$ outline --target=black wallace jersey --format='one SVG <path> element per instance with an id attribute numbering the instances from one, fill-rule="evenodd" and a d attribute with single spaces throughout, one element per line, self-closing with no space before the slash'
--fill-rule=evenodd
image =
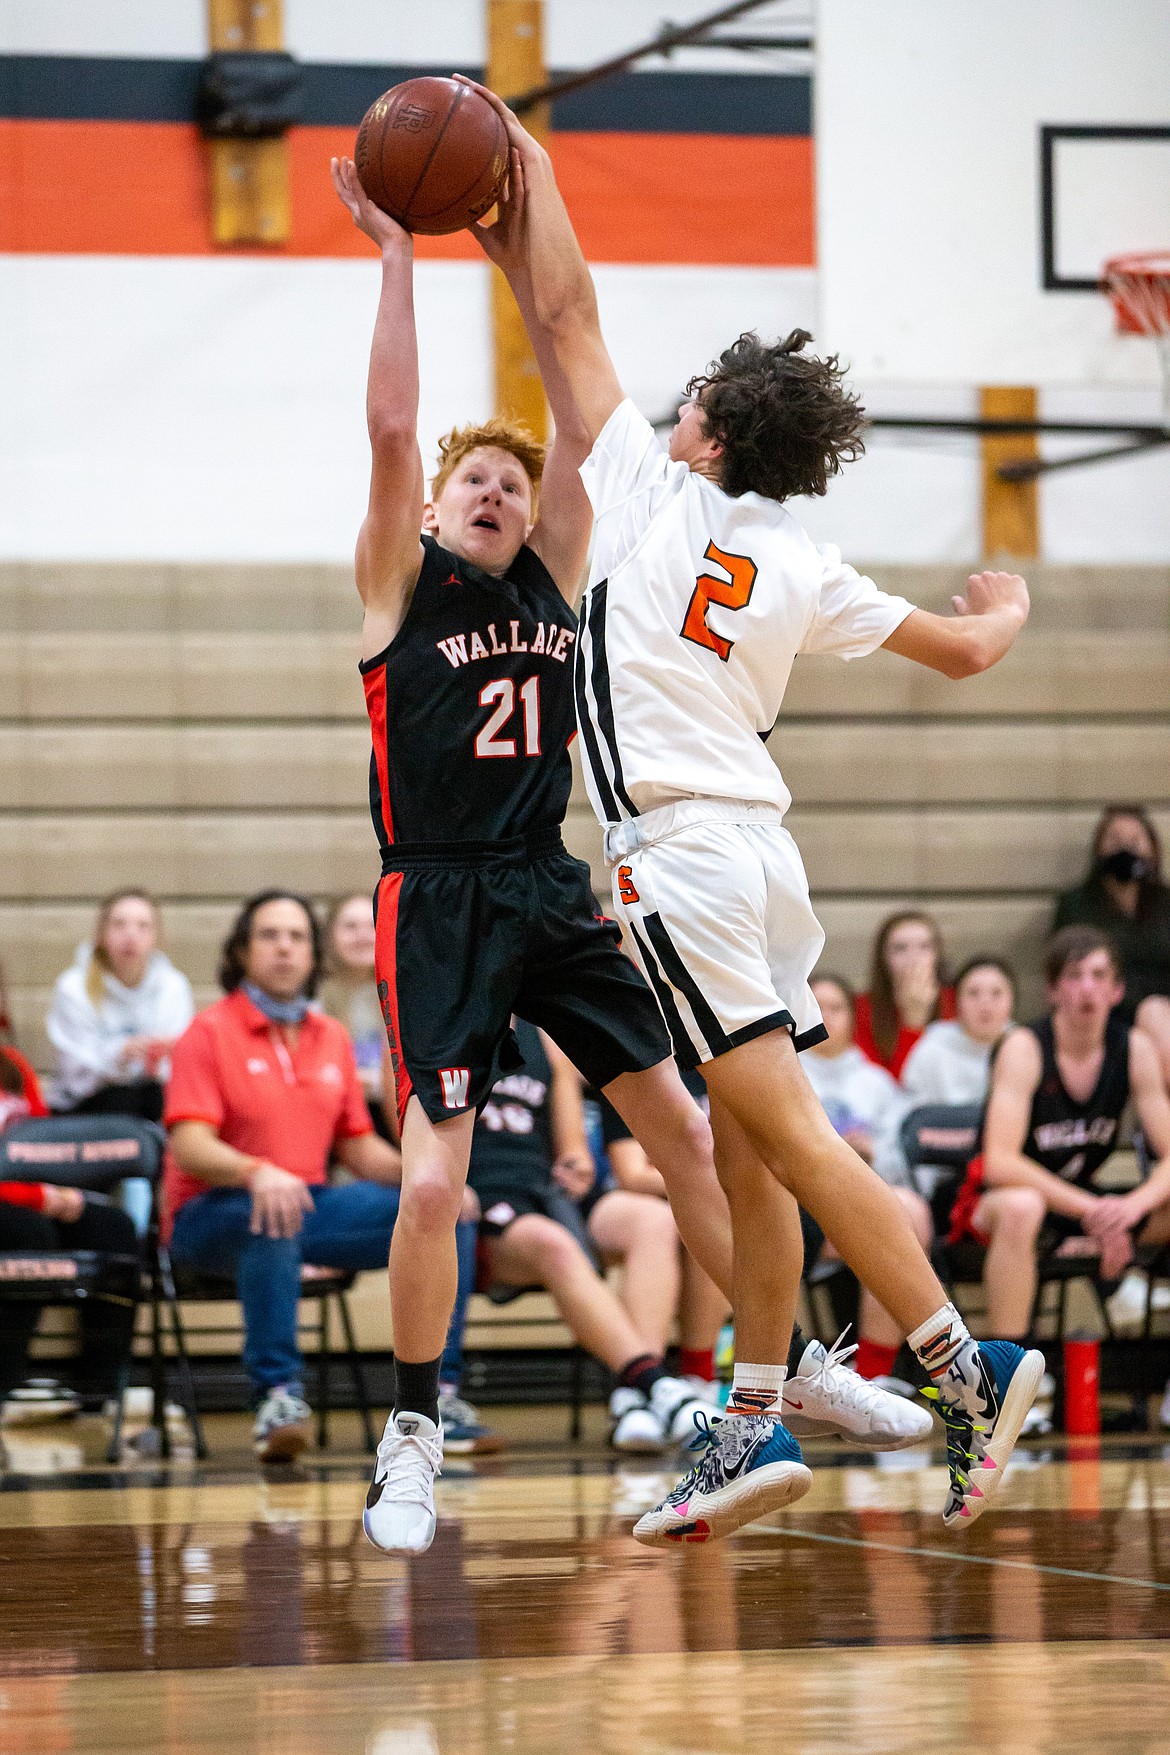
<path id="1" fill-rule="evenodd" d="M 381 849 L 414 842 L 493 842 L 557 827 L 564 818 L 572 781 L 568 746 L 576 727 L 573 682 L 576 619 L 537 554 L 524 545 L 504 578 L 495 578 L 426 537 L 421 573 L 402 627 L 385 651 L 361 664 L 373 741 L 370 775 L 371 811 Z"/>
<path id="2" fill-rule="evenodd" d="M 1111 1018 L 1107 1026 L 1104 1057 L 1096 1086 L 1086 1103 L 1076 1102 L 1066 1090 L 1057 1063 L 1052 1019 L 1046 1018 L 1029 1027 L 1040 1043 L 1042 1054 L 1042 1076 L 1034 1094 L 1023 1155 L 1062 1179 L 1085 1186 L 1116 1147 L 1121 1118 L 1129 1097 L 1129 1028 L 1123 1020 Z"/>

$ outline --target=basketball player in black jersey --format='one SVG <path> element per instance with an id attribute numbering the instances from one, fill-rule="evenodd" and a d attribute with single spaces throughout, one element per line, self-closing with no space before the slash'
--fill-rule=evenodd
<path id="1" fill-rule="evenodd" d="M 382 287 L 371 353 L 367 406 L 373 460 L 369 507 L 357 545 L 356 576 L 364 607 L 362 670 L 372 727 L 371 806 L 384 863 L 377 901 L 377 975 L 394 1065 L 404 1158 L 400 1216 L 390 1266 L 397 1392 L 364 1517 L 370 1539 L 390 1551 L 417 1552 L 429 1546 L 435 1526 L 432 1486 L 442 1453 L 437 1414 L 438 1366 L 455 1294 L 454 1226 L 463 1199 L 475 1113 L 501 1075 L 517 1064 L 509 1020 L 515 1011 L 549 1032 L 589 1080 L 606 1092 L 658 1163 L 669 1165 L 676 1217 L 695 1256 L 730 1286 L 730 1225 L 713 1167 L 708 1126 L 680 1083 L 656 1002 L 621 948 L 617 927 L 597 916 L 586 867 L 566 854 L 559 836 L 571 785 L 575 616 L 567 601 L 584 566 L 592 514 L 577 470 L 589 447 L 565 381 L 534 318 L 512 211 L 506 198 L 494 229 L 476 228 L 486 251 L 507 273 L 528 326 L 557 430 L 548 458 L 525 430 L 501 420 L 450 435 L 428 503 L 417 439 L 418 375 L 411 237 L 365 198 L 351 160 L 332 161 L 336 192 L 382 253 Z"/>
<path id="2" fill-rule="evenodd" d="M 1170 1241 L 1170 1105 L 1155 1045 L 1144 1033 L 1112 1014 L 1124 993 L 1115 948 L 1096 928 L 1064 928 L 1052 941 L 1045 963 L 1052 1015 L 1006 1036 L 993 1062 L 981 1160 L 976 1160 L 958 1205 L 952 1235 L 966 1231 L 984 1240 L 997 1221 L 995 1206 L 1010 1190 L 1016 1198 L 1015 1222 L 1029 1224 L 1032 1236 L 1063 1253 L 1099 1253 L 1102 1278 L 1118 1278 L 1137 1249 Z M 1132 1097 L 1155 1164 L 1146 1180 L 1124 1195 L 1101 1194 L 1094 1187 L 1094 1176 L 1116 1148 L 1122 1114 Z M 1030 1313 L 1035 1291 L 1035 1254 L 1021 1289 L 1020 1311 Z M 1031 1212 L 1020 1212 L 1019 1194 L 1030 1196 Z"/>
<path id="3" fill-rule="evenodd" d="M 356 549 L 356 576 L 365 611 L 361 667 L 372 728 L 371 807 L 384 865 L 377 900 L 376 972 L 394 1067 L 403 1149 L 402 1194 L 390 1264 L 397 1393 L 364 1515 L 367 1534 L 388 1551 L 418 1552 L 430 1545 L 435 1525 L 432 1488 L 442 1452 L 437 1415 L 438 1368 L 457 1284 L 454 1229 L 464 1193 L 475 1113 L 500 1076 L 517 1064 L 509 1019 L 514 1013 L 546 1030 L 583 1074 L 608 1097 L 664 1175 L 678 1228 L 694 1257 L 730 1297 L 732 1273 L 730 1216 L 715 1173 L 709 1125 L 681 1084 L 656 1000 L 620 946 L 618 928 L 597 916 L 586 867 L 566 854 L 559 836 L 571 786 L 576 618 L 568 602 L 584 566 L 592 513 L 578 471 L 590 444 L 549 338 L 535 317 L 520 220 L 522 190 L 503 199 L 495 226 L 473 228 L 487 255 L 506 273 L 528 328 L 557 430 L 548 458 L 525 430 L 498 420 L 448 435 L 428 502 L 417 440 L 418 386 L 411 236 L 366 199 L 351 160 L 332 161 L 333 185 L 357 224 L 382 251 L 382 287 L 370 359 L 367 411 L 373 458 L 369 506 Z M 831 1430 L 852 1430 L 841 1409 L 865 1390 L 854 1373 L 822 1361 L 801 1396 Z M 783 1463 L 771 1488 L 777 1505 L 786 1501 L 797 1473 Z"/>

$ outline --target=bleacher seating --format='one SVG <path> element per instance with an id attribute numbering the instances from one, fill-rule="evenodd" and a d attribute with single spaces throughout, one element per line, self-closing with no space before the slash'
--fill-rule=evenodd
<path id="1" fill-rule="evenodd" d="M 270 883 L 287 883 L 320 897 L 374 886 L 378 870 L 366 802 L 367 733 L 356 667 L 359 611 L 349 570 L 342 566 L 3 563 L 0 582 L 0 955 L 9 976 L 18 1036 L 39 1066 L 51 1063 L 42 1027 L 52 983 L 92 925 L 94 900 L 119 883 L 142 882 L 163 900 L 169 953 L 193 980 L 201 1004 L 212 998 L 217 947 L 241 895 Z M 1063 567 L 1029 566 L 1035 610 L 1027 636 L 995 671 L 957 686 L 884 654 L 848 667 L 829 659 L 798 661 L 784 712 L 770 743 L 797 801 L 788 820 L 803 852 L 834 967 L 862 983 L 874 925 L 908 898 L 934 911 L 956 961 L 977 950 L 999 950 L 1022 968 L 1024 1013 L 1040 1003 L 1039 950 L 1055 890 L 1077 879 L 1100 804 L 1119 795 L 1148 800 L 1169 840 L 1170 730 L 1164 684 L 1170 665 L 1170 567 Z M 872 566 L 877 582 L 929 608 L 946 610 L 966 568 Z M 605 887 L 598 832 L 578 777 L 566 837 Z M 354 1308 L 362 1343 L 371 1345 L 375 1304 L 358 1287 Z"/>

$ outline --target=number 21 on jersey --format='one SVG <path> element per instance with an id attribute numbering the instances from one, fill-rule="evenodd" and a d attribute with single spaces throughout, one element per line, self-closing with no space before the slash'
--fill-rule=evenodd
<path id="1" fill-rule="evenodd" d="M 499 735 L 516 711 L 518 696 L 522 716 L 523 738 L 523 755 L 532 757 L 541 755 L 539 677 L 531 676 L 517 690 L 511 678 L 502 678 L 488 683 L 479 691 L 479 706 L 494 708 L 476 737 L 474 747 L 477 758 L 512 758 L 518 755 L 517 737 Z"/>
<path id="2" fill-rule="evenodd" d="M 750 600 L 757 575 L 757 567 L 749 557 L 720 550 L 713 541 L 709 541 L 703 556 L 726 570 L 731 579 L 725 580 L 708 573 L 700 574 L 680 631 L 683 638 L 714 652 L 726 663 L 736 643 L 715 632 L 707 623 L 708 608 L 713 604 L 733 610 L 743 609 Z"/>

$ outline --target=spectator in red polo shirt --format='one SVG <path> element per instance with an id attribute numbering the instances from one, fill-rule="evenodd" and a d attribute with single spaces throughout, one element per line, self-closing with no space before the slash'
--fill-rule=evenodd
<path id="1" fill-rule="evenodd" d="M 297 1341 L 297 1311 L 302 1263 L 352 1270 L 385 1268 L 398 1204 L 399 1154 L 373 1130 L 345 1027 L 310 1006 L 321 971 L 322 935 L 308 901 L 288 891 L 269 890 L 244 905 L 223 948 L 219 978 L 227 996 L 197 1016 L 175 1046 L 164 1117 L 171 1136 L 163 1199 L 176 1263 L 235 1277 L 245 1319 L 244 1358 L 258 1402 L 253 1441 L 261 1460 L 291 1459 L 307 1444 L 310 1410 L 303 1399 L 301 1358 Z M 328 1184 L 327 1167 L 336 1159 L 359 1180 L 342 1185 Z"/>

